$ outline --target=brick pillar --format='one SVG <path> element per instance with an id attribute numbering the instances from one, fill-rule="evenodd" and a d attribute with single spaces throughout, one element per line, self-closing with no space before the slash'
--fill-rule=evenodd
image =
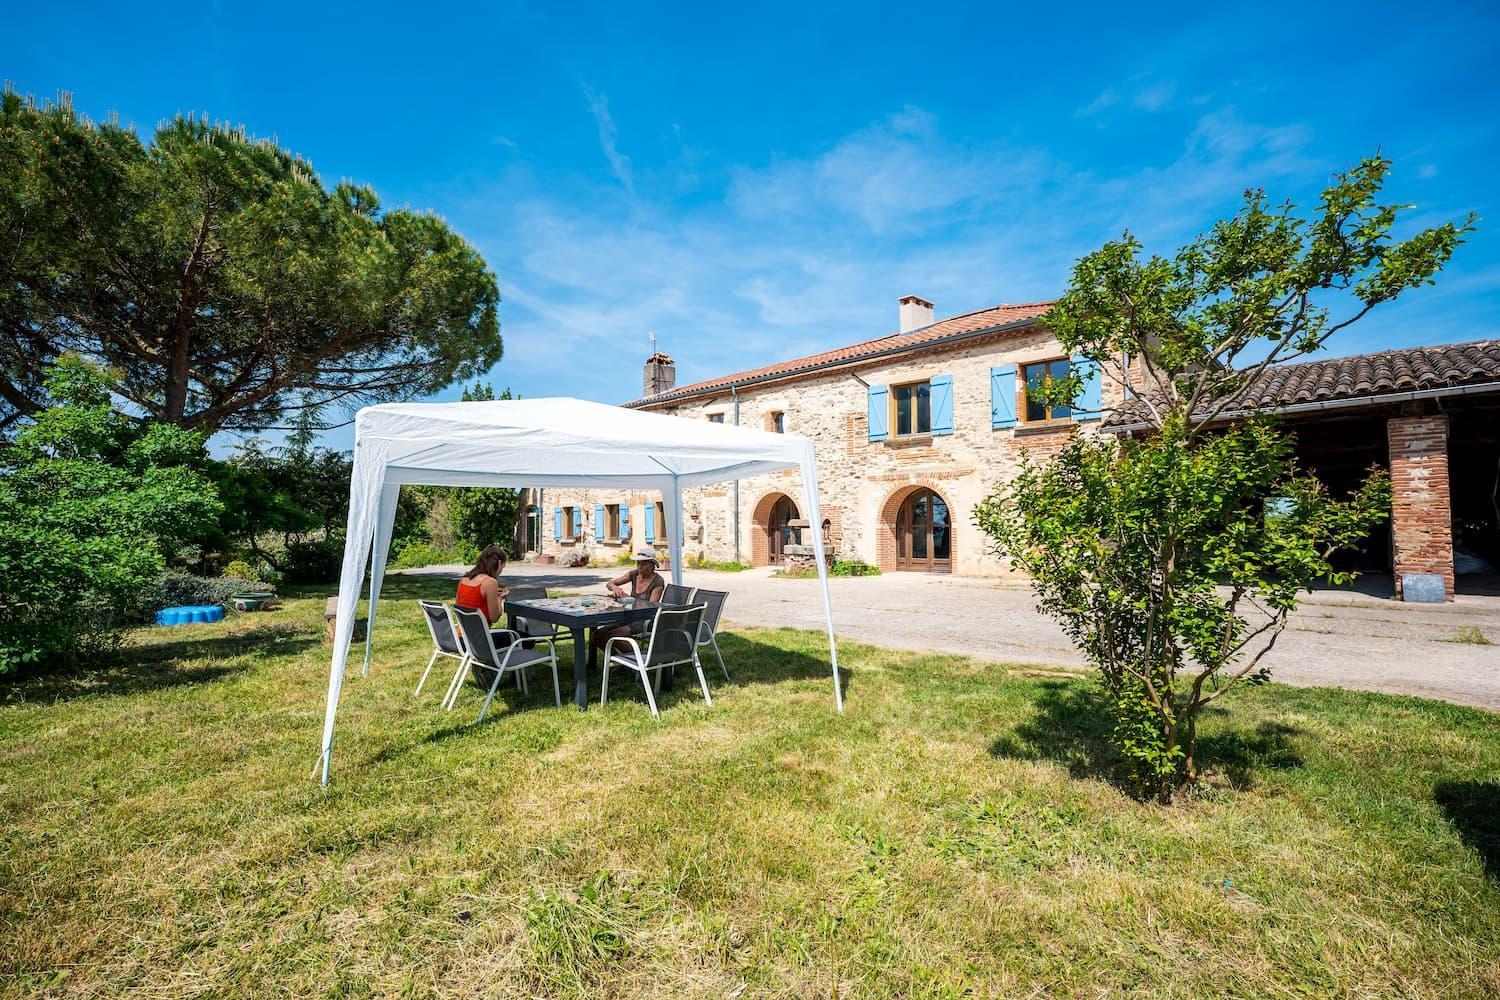
<path id="1" fill-rule="evenodd" d="M 1401 596 L 1401 573 L 1436 573 L 1443 577 L 1445 596 L 1451 600 L 1454 592 L 1454 569 L 1447 441 L 1448 418 L 1440 416 L 1395 417 L 1388 420 L 1388 440 L 1392 486 L 1392 518 L 1393 558 L 1397 597 Z"/>

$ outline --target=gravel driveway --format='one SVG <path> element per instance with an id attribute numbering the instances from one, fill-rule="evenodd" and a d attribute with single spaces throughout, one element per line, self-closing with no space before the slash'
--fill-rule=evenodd
<path id="1" fill-rule="evenodd" d="M 1346 591 L 1311 594 L 1266 659 L 1276 681 L 1303 686 L 1331 686 L 1418 695 L 1500 711 L 1500 645 L 1477 644 L 1475 635 L 1500 644 L 1500 597 L 1466 597 L 1448 605 L 1409 605 Z M 1083 663 L 1059 628 L 1034 610 L 1030 591 L 982 579 L 897 573 L 875 577 L 832 579 L 830 588 L 837 634 L 879 646 L 958 653 L 996 661 L 1078 667 Z M 729 591 L 724 619 L 735 624 L 822 628 L 823 618 L 816 580 L 776 578 L 763 568 L 735 574 L 688 570 L 685 583 Z M 513 564 L 507 568 L 506 580 L 566 589 L 599 589 L 611 571 Z M 457 577 L 460 567 L 431 567 L 409 573 Z"/>

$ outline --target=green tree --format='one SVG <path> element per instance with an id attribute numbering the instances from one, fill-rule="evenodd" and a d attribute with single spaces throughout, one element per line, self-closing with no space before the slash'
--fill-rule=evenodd
<path id="1" fill-rule="evenodd" d="M 169 425 L 133 421 L 112 407 L 109 375 L 76 356 L 64 355 L 46 376 L 45 388 L 54 405 L 38 414 L 0 455 L 0 674 L 24 664 L 64 662 L 116 640 L 121 626 L 138 618 L 143 600 L 177 544 L 201 536 L 222 510 L 211 482 L 199 470 L 206 462 L 202 434 Z"/>
<path id="2" fill-rule="evenodd" d="M 66 104 L 39 106 L 8 90 L 0 95 L 0 305 L 0 430 L 47 406 L 44 377 L 51 363 L 68 351 L 105 363 L 115 378 L 111 389 L 152 419 L 206 431 L 263 428 L 298 412 L 425 395 L 491 367 L 501 356 L 495 280 L 477 251 L 432 214 L 382 209 L 372 189 L 347 182 L 327 190 L 307 162 L 243 131 L 181 117 L 160 125 L 148 146 L 130 129 L 85 121 Z"/>
<path id="3" fill-rule="evenodd" d="M 1114 725 L 1114 742 L 1146 791 L 1164 801 L 1197 779 L 1196 724 L 1203 709 L 1245 677 L 1265 678 L 1261 664 L 1306 589 L 1321 578 L 1348 579 L 1329 560 L 1338 550 L 1357 544 L 1389 510 L 1389 483 L 1377 469 L 1354 494 L 1337 498 L 1297 466 L 1289 439 L 1271 420 L 1257 419 L 1226 428 L 1222 419 L 1268 365 L 1306 355 L 1383 302 L 1435 278 L 1473 224 L 1473 218 L 1392 239 L 1400 208 L 1376 201 L 1390 164 L 1378 156 L 1333 179 L 1312 219 L 1299 219 L 1291 202 L 1273 208 L 1259 190 L 1247 193 L 1242 210 L 1169 258 L 1147 256 L 1129 233 L 1077 262 L 1069 289 L 1047 316 L 1047 324 L 1070 353 L 1084 356 L 1130 393 L 1128 420 L 1146 429 L 1136 437 L 1075 437 L 1049 464 L 1025 468 L 976 509 L 976 524 L 994 539 L 998 551 L 1032 578 L 1041 610 L 1056 618 L 1098 671 Z M 1050 402 L 1070 401 L 1082 387 L 1080 374 L 1032 390 Z"/>

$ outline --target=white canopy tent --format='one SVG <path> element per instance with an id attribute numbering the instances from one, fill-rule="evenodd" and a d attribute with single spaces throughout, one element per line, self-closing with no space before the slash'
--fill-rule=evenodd
<path id="1" fill-rule="evenodd" d="M 835 703 L 843 709 L 823 547 L 814 448 L 808 438 L 633 410 L 566 397 L 512 401 L 377 405 L 358 411 L 345 551 L 342 565 L 321 757 L 322 782 L 328 782 L 335 720 L 368 555 L 371 569 L 365 666 L 368 671 L 375 615 L 401 485 L 527 488 L 590 488 L 655 491 L 662 494 L 673 581 L 682 583 L 682 489 L 790 469 L 800 471 L 828 630 Z"/>

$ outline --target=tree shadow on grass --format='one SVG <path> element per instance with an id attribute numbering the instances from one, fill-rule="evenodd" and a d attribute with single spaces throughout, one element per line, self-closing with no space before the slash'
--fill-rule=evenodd
<path id="1" fill-rule="evenodd" d="M 1463 840 L 1479 853 L 1488 879 L 1500 882 L 1500 781 L 1450 781 L 1437 784 L 1434 789 L 1433 797 Z"/>
<path id="2" fill-rule="evenodd" d="M 1102 779 L 1133 795 L 1138 790 L 1128 763 L 1110 743 L 1113 721 L 1107 705 L 1088 682 L 1051 680 L 1041 682 L 1034 713 L 1011 732 L 996 737 L 989 750 L 994 756 L 1022 760 L 1050 760 L 1066 766 L 1072 777 Z M 1263 721 L 1253 728 L 1213 732 L 1199 735 L 1196 756 L 1201 774 L 1222 776 L 1235 790 L 1252 788 L 1256 774 L 1300 767 L 1304 762 L 1291 741 L 1301 730 L 1275 721 Z M 1225 709 L 1214 707 L 1205 710 L 1204 717 L 1228 715 Z"/>
<path id="3" fill-rule="evenodd" d="M 277 623 L 234 633 L 192 636 L 140 646 L 131 646 L 88 660 L 77 666 L 60 669 L 39 668 L 20 675 L 6 685 L 5 700 L 13 702 L 62 702 L 90 696 L 122 696 L 212 682 L 244 671 L 250 666 L 248 655 L 272 650 L 278 655 L 296 655 L 321 641 L 315 633 L 288 623 Z"/>

